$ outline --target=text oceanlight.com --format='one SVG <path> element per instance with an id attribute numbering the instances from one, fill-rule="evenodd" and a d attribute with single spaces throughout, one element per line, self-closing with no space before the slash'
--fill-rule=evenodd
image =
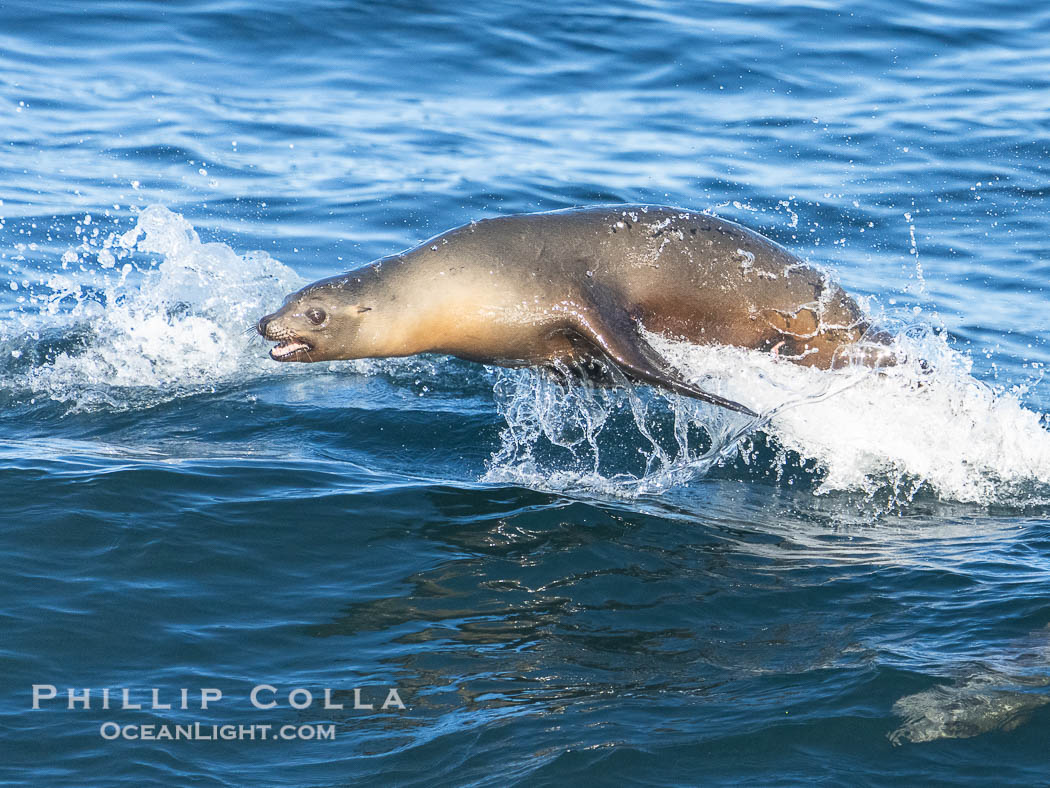
<path id="1" fill-rule="evenodd" d="M 189 724 L 172 724 L 122 725 L 115 722 L 106 722 L 101 725 L 99 733 L 103 739 L 110 740 L 120 739 L 144 741 L 185 740 L 199 741 L 294 740 L 335 740 L 335 724 L 274 725 L 262 723 L 252 724 L 203 724 L 198 722 Z"/>

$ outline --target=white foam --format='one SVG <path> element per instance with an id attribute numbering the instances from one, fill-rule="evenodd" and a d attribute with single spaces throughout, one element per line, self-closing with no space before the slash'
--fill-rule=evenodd
<path id="1" fill-rule="evenodd" d="M 264 252 L 237 253 L 223 243 L 203 243 L 188 221 L 160 205 L 143 209 L 133 230 L 106 238 L 99 247 L 78 255 L 72 251 L 63 256 L 63 271 L 51 275 L 34 293 L 28 305 L 1 328 L 3 343 L 24 350 L 43 342 L 58 349 L 11 383 L 32 393 L 70 404 L 73 409 L 140 407 L 250 376 L 274 374 L 278 366 L 267 358 L 266 347 L 245 331 L 261 316 L 276 308 L 287 294 L 303 285 L 300 276 Z M 94 254 L 96 265 L 70 270 L 70 262 Z"/>
<path id="2" fill-rule="evenodd" d="M 890 506 L 909 502 L 921 488 L 949 500 L 980 503 L 1039 503 L 1050 497 L 1050 436 L 1040 423 L 1040 414 L 1024 409 L 1013 392 L 994 391 L 971 376 L 969 359 L 948 347 L 942 336 L 921 332 L 897 337 L 897 352 L 930 362 L 928 371 L 916 361 L 878 371 L 857 365 L 830 372 L 802 367 L 764 353 L 734 348 L 699 346 L 650 334 L 646 337 L 672 365 L 705 390 L 745 404 L 764 415 L 757 421 L 710 406 L 660 394 L 641 402 L 636 394 L 578 390 L 565 396 L 555 382 L 521 373 L 502 373 L 500 407 L 508 423 L 485 477 L 491 481 L 509 481 L 550 488 L 570 488 L 632 496 L 659 491 L 707 473 L 713 465 L 741 452 L 745 462 L 750 458 L 749 431 L 759 427 L 780 448 L 776 462 L 784 464 L 792 452 L 818 469 L 817 495 L 843 491 L 888 497 Z M 634 410 L 634 447 L 648 456 L 644 473 L 603 466 L 602 455 L 615 452 L 598 436 L 614 411 L 625 402 Z M 655 411 L 674 421 L 674 444 L 653 439 Z M 691 426 L 713 436 L 713 450 L 690 435 Z M 547 444 L 564 446 L 560 461 L 540 449 Z"/>
<path id="3" fill-rule="evenodd" d="M 878 372 L 855 366 L 832 372 L 809 369 L 758 352 L 722 347 L 702 347 L 649 334 L 648 339 L 683 374 L 710 392 L 743 403 L 764 414 L 759 422 L 698 401 L 657 392 L 640 397 L 637 390 L 597 390 L 561 385 L 529 370 L 498 370 L 495 389 L 497 405 L 507 423 L 485 477 L 489 481 L 626 496 L 657 493 L 697 478 L 728 457 L 759 462 L 748 436 L 758 428 L 771 438 L 781 467 L 794 455 L 818 469 L 818 495 L 846 490 L 900 504 L 924 489 L 944 499 L 973 503 L 1042 504 L 1050 500 L 1050 439 L 1037 413 L 1023 408 L 1016 393 L 990 388 L 971 377 L 969 359 L 949 348 L 942 335 L 900 332 L 897 349 L 930 362 L 931 373 L 912 362 Z M 222 243 L 203 243 L 186 219 L 158 205 L 143 210 L 133 229 L 68 251 L 43 286 L 29 286 L 25 303 L 0 322 L 0 385 L 29 398 L 48 397 L 77 409 L 141 407 L 257 377 L 301 373 L 314 365 L 277 364 L 268 358 L 268 346 L 252 336 L 250 326 L 304 283 L 299 275 L 261 251 L 240 255 Z M 365 374 L 385 371 L 389 365 L 360 362 L 350 366 Z"/>

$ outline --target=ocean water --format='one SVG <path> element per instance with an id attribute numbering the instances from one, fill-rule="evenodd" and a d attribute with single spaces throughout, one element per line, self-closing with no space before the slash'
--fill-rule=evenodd
<path id="1" fill-rule="evenodd" d="M 0 461 L 0 781 L 38 785 L 722 785 L 1044 785 L 1050 721 L 1050 463 L 1047 302 L 1050 246 L 1050 8 L 1039 3 L 918 0 L 590 3 L 263 3 L 238 0 L 0 2 Z M 476 218 L 599 203 L 658 203 L 705 210 L 761 231 L 832 274 L 929 372 L 912 363 L 883 372 L 805 370 L 754 352 L 651 339 L 671 362 L 706 386 L 764 411 L 759 422 L 660 392 L 567 388 L 532 370 L 498 370 L 443 357 L 278 365 L 248 328 L 302 284 L 364 263 Z"/>

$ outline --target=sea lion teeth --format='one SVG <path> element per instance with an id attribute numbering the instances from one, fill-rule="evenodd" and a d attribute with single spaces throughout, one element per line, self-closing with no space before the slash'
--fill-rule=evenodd
<path id="1" fill-rule="evenodd" d="M 284 341 L 270 350 L 270 356 L 276 360 L 280 360 L 301 351 L 310 351 L 310 346 L 302 342 Z"/>

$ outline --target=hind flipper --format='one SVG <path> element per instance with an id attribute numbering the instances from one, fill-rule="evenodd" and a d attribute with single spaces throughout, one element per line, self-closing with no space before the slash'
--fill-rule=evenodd
<path id="1" fill-rule="evenodd" d="M 659 355 L 640 334 L 633 320 L 625 313 L 606 309 L 606 313 L 613 311 L 612 319 L 608 314 L 598 314 L 596 310 L 577 313 L 574 317 L 572 328 L 573 332 L 602 356 L 625 372 L 631 378 L 754 417 L 758 415 L 751 409 L 741 404 L 707 392 L 689 382 L 659 357 Z"/>

